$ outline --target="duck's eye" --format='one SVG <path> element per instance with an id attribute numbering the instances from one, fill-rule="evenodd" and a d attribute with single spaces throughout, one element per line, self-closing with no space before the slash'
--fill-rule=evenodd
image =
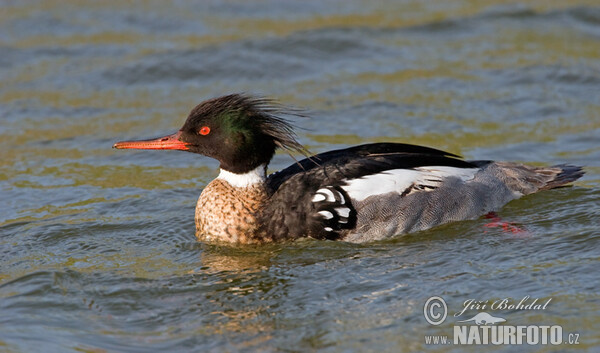
<path id="1" fill-rule="evenodd" d="M 208 126 L 204 126 L 197 132 L 201 135 L 208 135 L 210 132 L 210 128 Z"/>

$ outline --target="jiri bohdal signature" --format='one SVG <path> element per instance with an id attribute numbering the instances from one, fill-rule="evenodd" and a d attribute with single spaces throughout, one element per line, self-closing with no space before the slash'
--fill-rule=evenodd
<path id="1" fill-rule="evenodd" d="M 530 301 L 531 297 L 527 295 L 518 301 L 516 299 L 509 297 L 493 301 L 485 300 L 468 299 L 463 302 L 463 309 L 453 315 L 458 318 L 468 310 L 479 310 L 477 311 L 486 310 L 545 310 L 550 302 L 552 301 L 552 297 L 545 300 L 545 301 L 539 298 L 535 298 Z"/>

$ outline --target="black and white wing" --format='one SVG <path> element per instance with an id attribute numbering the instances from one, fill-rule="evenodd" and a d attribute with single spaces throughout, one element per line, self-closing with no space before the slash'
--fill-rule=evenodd
<path id="1" fill-rule="evenodd" d="M 272 197 L 263 214 L 266 231 L 275 238 L 296 238 L 308 236 L 320 239 L 338 239 L 356 227 L 357 214 L 354 204 L 372 197 L 393 192 L 405 196 L 415 192 L 425 192 L 434 190 L 450 177 L 468 180 L 473 177 L 479 166 L 465 161 L 455 155 L 435 149 L 413 145 L 389 143 L 375 143 L 322 153 L 303 160 L 279 172 L 269 175 L 267 182 L 272 191 Z"/>

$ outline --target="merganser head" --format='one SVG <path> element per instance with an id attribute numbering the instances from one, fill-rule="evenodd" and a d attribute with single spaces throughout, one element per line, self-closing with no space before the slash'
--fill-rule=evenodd
<path id="1" fill-rule="evenodd" d="M 115 143 L 112 148 L 125 149 L 154 149 L 179 150 L 197 153 L 217 159 L 220 163 L 222 169 L 238 174 L 245 173 L 254 169 L 261 165 L 268 165 L 275 152 L 276 148 L 280 148 L 305 153 L 305 149 L 297 140 L 291 124 L 285 119 L 277 115 L 298 115 L 298 113 L 288 110 L 266 99 L 254 98 L 240 94 L 233 94 L 204 101 L 195 107 L 190 113 L 182 128 L 174 134 L 155 139 L 135 141 L 124 141 Z"/>

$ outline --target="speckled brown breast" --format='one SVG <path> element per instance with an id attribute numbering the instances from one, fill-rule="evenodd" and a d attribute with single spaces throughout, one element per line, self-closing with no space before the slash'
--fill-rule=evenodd
<path id="1" fill-rule="evenodd" d="M 220 241 L 247 244 L 269 242 L 268 238 L 258 236 L 257 214 L 268 199 L 267 189 L 262 183 L 245 187 L 234 187 L 222 179 L 215 179 L 206 186 L 198 200 L 195 213 L 196 235 L 201 241 Z"/>

